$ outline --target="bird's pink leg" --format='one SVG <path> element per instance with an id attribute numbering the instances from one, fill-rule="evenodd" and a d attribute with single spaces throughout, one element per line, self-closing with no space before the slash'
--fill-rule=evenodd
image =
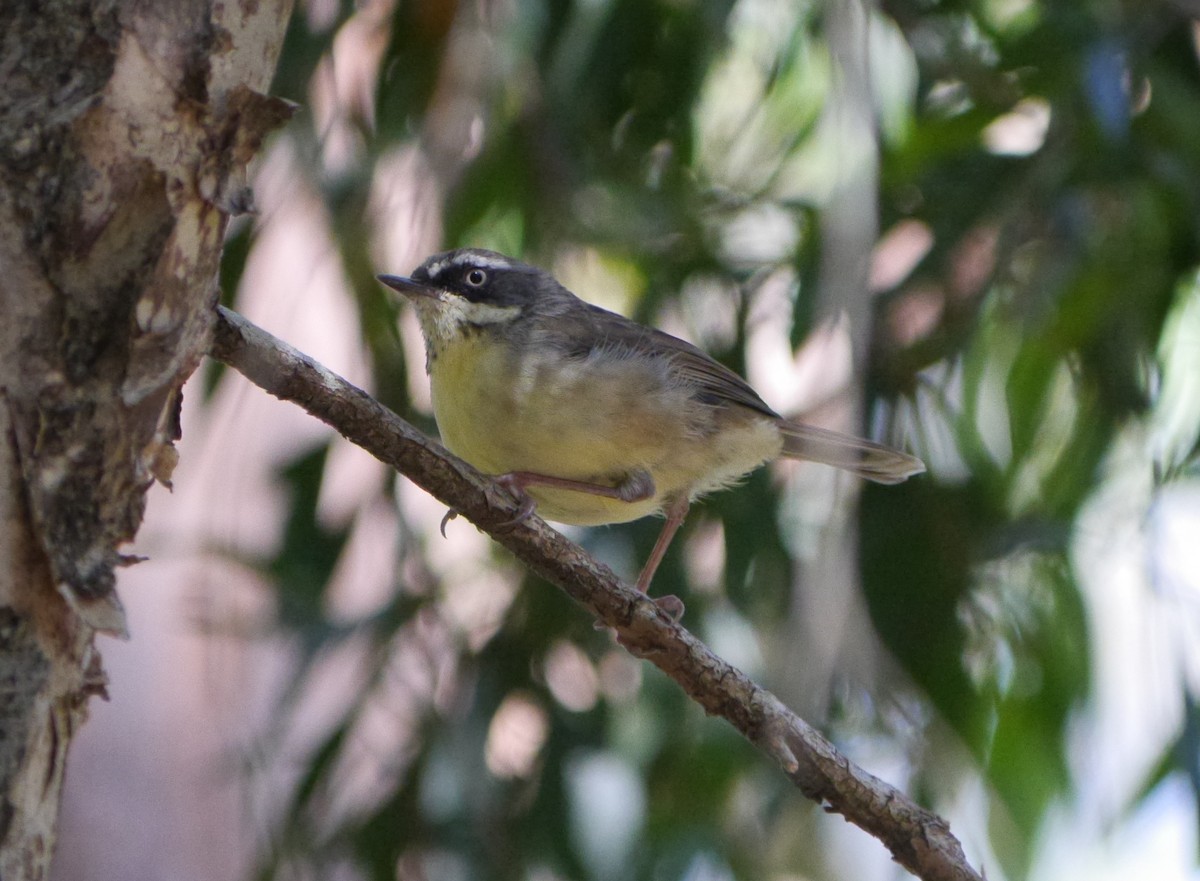
<path id="1" fill-rule="evenodd" d="M 653 549 L 640 574 L 636 586 L 639 591 L 647 593 L 652 579 L 675 535 L 685 519 L 690 506 L 687 496 L 683 495 L 676 498 L 667 509 L 666 521 Z M 684 610 L 684 603 L 676 595 L 668 595 L 654 599 L 655 603 L 675 620 L 679 620 Z"/>
<path id="2" fill-rule="evenodd" d="M 631 471 L 616 487 L 524 471 L 509 472 L 495 477 L 496 481 L 514 494 L 521 503 L 517 513 L 505 526 L 515 526 L 528 518 L 535 511 L 536 503 L 526 490 L 530 486 L 541 486 L 575 491 L 632 503 L 653 497 L 655 490 L 653 478 L 646 470 Z M 690 504 L 685 494 L 672 501 L 667 510 L 665 524 L 638 578 L 636 589 L 646 594 L 652 579 L 689 510 Z M 653 600 L 676 621 L 683 615 L 684 605 L 677 596 L 669 595 Z"/>

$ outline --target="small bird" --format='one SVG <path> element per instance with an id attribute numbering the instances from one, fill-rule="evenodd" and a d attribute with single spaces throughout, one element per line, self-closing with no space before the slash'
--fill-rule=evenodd
<path id="1" fill-rule="evenodd" d="M 505 485 L 521 502 L 517 523 L 536 509 L 544 519 L 575 525 L 611 524 L 664 513 L 666 522 L 638 579 L 637 588 L 644 593 L 695 498 L 729 486 L 768 461 L 781 456 L 825 463 L 879 483 L 893 484 L 926 470 L 920 459 L 894 449 L 781 417 L 738 375 L 687 342 L 581 300 L 543 270 L 492 251 L 468 248 L 431 255 L 408 277 L 380 275 L 378 281 L 408 297 L 415 308 L 424 337 L 435 417 L 446 448 Z M 673 596 L 656 601 L 676 618 L 683 604 Z"/>

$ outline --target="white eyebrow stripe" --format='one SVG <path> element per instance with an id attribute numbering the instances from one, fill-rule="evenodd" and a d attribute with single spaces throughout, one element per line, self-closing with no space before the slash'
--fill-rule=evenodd
<path id="1" fill-rule="evenodd" d="M 477 252 L 467 251 L 438 261 L 428 266 L 427 271 L 430 277 L 434 278 L 441 274 L 445 269 L 466 264 L 491 269 L 509 269 L 513 265 L 511 261 L 501 256 L 490 256 L 481 254 Z"/>

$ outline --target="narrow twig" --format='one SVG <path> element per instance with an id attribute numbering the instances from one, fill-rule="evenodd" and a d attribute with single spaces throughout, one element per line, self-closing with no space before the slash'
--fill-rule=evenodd
<path id="1" fill-rule="evenodd" d="M 831 743 L 769 693 L 715 654 L 642 594 L 618 580 L 613 573 L 535 516 L 508 529 L 518 505 L 503 489 L 412 427 L 370 396 L 232 311 L 219 307 L 212 354 L 273 395 L 294 402 L 470 520 L 513 553 L 536 573 L 562 590 L 605 625 L 615 630 L 626 649 L 660 668 L 709 714 L 722 716 L 777 763 L 806 796 L 849 820 L 883 842 L 897 862 L 924 881 L 982 881 L 982 876 L 969 865 L 947 822 L 849 761 Z"/>

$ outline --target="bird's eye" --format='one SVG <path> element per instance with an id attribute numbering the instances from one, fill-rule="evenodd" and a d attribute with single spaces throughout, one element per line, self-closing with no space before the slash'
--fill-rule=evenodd
<path id="1" fill-rule="evenodd" d="M 483 286 L 487 279 L 487 274 L 484 270 L 476 268 L 468 272 L 466 276 L 466 282 L 473 287 L 479 287 Z"/>

